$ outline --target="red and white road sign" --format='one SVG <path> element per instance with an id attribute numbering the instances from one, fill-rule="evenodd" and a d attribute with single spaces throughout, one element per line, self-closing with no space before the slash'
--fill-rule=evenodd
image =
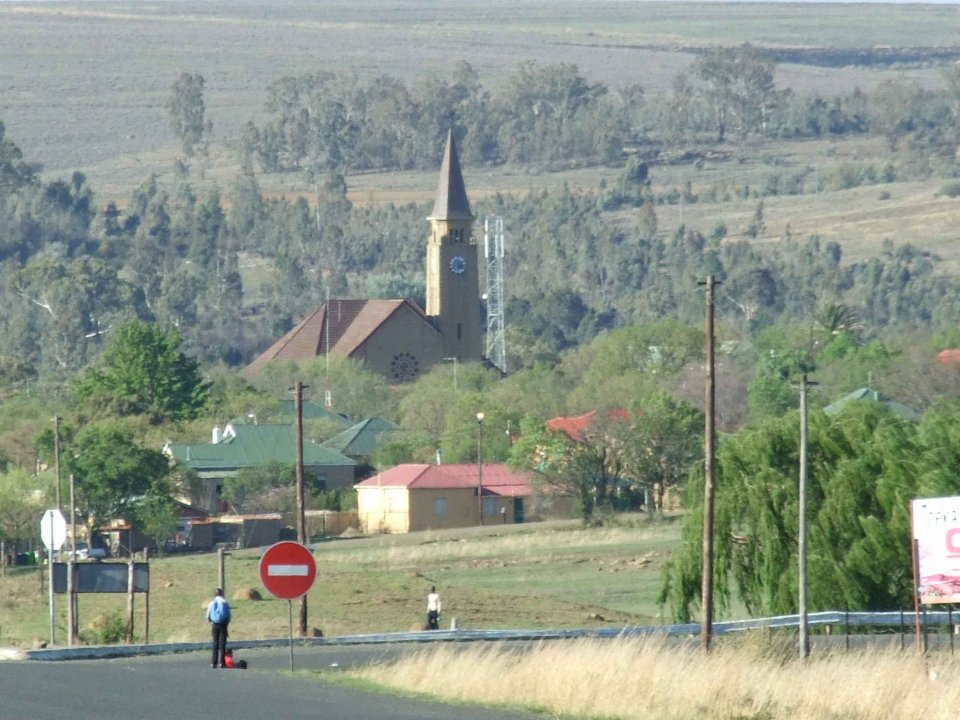
<path id="1" fill-rule="evenodd" d="M 260 579 L 266 590 L 277 598 L 290 600 L 306 594 L 314 582 L 316 574 L 316 565 L 311 551 L 303 545 L 289 541 L 283 541 L 270 546 L 261 557 L 259 568 Z"/>

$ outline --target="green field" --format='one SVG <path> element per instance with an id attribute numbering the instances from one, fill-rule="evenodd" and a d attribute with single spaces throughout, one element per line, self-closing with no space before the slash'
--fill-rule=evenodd
<path id="1" fill-rule="evenodd" d="M 662 622 L 656 602 L 661 568 L 679 541 L 679 522 L 675 519 L 651 521 L 642 516 L 616 528 L 585 528 L 571 521 L 330 541 L 317 546 L 318 577 L 308 596 L 309 624 L 329 635 L 418 630 L 424 621 L 426 593 L 434 583 L 442 594 L 445 627 L 456 617 L 460 627 L 473 629 L 614 627 Z M 217 583 L 217 555 L 211 553 L 151 559 L 150 640 L 155 642 L 200 641 L 209 637 L 203 610 Z M 258 581 L 259 550 L 230 551 L 226 561 L 226 591 L 235 611 L 230 636 L 236 640 L 286 636 L 287 604 L 270 596 Z M 0 646 L 26 646 L 49 637 L 47 594 L 41 591 L 38 568 L 10 568 L 0 582 Z M 126 595 L 79 595 L 80 635 L 90 643 L 98 638 L 90 627 L 108 614 L 126 612 Z M 66 607 L 62 596 L 57 596 L 56 623 L 57 643 L 65 642 Z M 137 595 L 136 638 L 143 639 L 144 598 Z M 252 588 L 263 596 L 262 600 L 247 599 Z"/>

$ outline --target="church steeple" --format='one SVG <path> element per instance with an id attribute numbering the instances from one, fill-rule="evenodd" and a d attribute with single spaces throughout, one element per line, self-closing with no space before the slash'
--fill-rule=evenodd
<path id="1" fill-rule="evenodd" d="M 441 333 L 444 357 L 454 357 L 466 361 L 476 361 L 482 358 L 481 315 L 477 243 L 472 234 L 473 218 L 467 196 L 452 129 L 448 134 L 433 211 L 428 218 L 431 228 L 426 260 L 426 314 Z"/>
<path id="2" fill-rule="evenodd" d="M 441 167 L 436 197 L 434 207 L 429 219 L 434 220 L 473 220 L 469 202 L 467 197 L 454 137 L 452 129 L 448 131 L 446 147 Z"/>

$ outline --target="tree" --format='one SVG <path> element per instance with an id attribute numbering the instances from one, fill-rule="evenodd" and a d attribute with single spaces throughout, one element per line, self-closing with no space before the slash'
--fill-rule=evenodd
<path id="1" fill-rule="evenodd" d="M 167 457 L 160 451 L 142 447 L 134 440 L 132 432 L 122 423 L 114 421 L 88 425 L 79 431 L 65 459 L 66 471 L 75 475 L 78 510 L 87 518 L 88 527 L 93 533 L 99 525 L 112 519 L 133 517 L 136 504 L 151 492 L 158 494 L 165 486 L 163 482 L 170 468 Z"/>
<path id="2" fill-rule="evenodd" d="M 916 424 L 901 420 L 874 403 L 860 403 L 830 417 L 816 411 L 810 415 L 808 446 L 809 609 L 887 610 L 912 604 L 909 500 L 925 489 L 925 479 L 940 492 L 957 492 L 959 484 L 954 474 L 946 481 L 925 458 L 930 451 L 948 441 L 943 432 L 956 424 L 956 408 L 949 423 L 929 424 L 929 435 L 918 434 Z M 799 425 L 796 412 L 744 430 L 721 445 L 717 460 L 715 531 L 715 587 L 719 610 L 727 607 L 734 591 L 750 612 L 771 615 L 797 612 L 798 473 Z M 667 567 L 660 598 L 680 621 L 689 621 L 701 588 L 702 508 L 702 467 L 688 494 L 690 512 L 683 527 L 684 549 Z"/>
<path id="3" fill-rule="evenodd" d="M 588 523 L 592 517 L 595 506 L 594 491 L 596 478 L 600 472 L 599 460 L 562 433 L 549 430 L 541 420 L 528 416 L 521 419 L 519 440 L 511 447 L 510 464 L 515 468 L 535 470 L 538 488 L 574 497 L 577 508 L 584 523 Z"/>
<path id="4" fill-rule="evenodd" d="M 289 510 L 296 505 L 293 482 L 295 469 L 277 462 L 258 467 L 244 468 L 223 480 L 222 497 L 231 504 L 235 512 L 263 512 L 269 510 Z"/>
<path id="5" fill-rule="evenodd" d="M 164 542 L 172 537 L 175 533 L 178 520 L 178 516 L 175 503 L 164 483 L 158 483 L 149 490 L 147 494 L 133 509 L 134 520 L 141 531 L 148 537 L 156 540 L 158 551 L 162 554 L 164 547 Z"/>
<path id="6" fill-rule="evenodd" d="M 632 417 L 625 440 L 626 446 L 624 465 L 625 474 L 652 492 L 651 504 L 647 507 L 649 511 L 664 509 L 664 496 L 669 488 L 676 488 L 686 481 L 694 464 L 703 458 L 704 414 L 688 402 L 676 400 L 665 392 L 659 391 L 639 403 L 639 410 Z"/>
<path id="7" fill-rule="evenodd" d="M 170 116 L 171 127 L 178 140 L 182 143 L 183 150 L 187 157 L 193 157 L 197 150 L 204 142 L 206 137 L 212 132 L 212 123 L 205 119 L 205 106 L 203 96 L 205 81 L 202 75 L 184 72 L 179 75 L 173 84 L 166 106 Z"/>
<path id="8" fill-rule="evenodd" d="M 44 497 L 33 492 L 37 479 L 25 470 L 15 469 L 9 472 L 5 471 L 0 475 L 0 539 L 16 541 L 34 538 L 36 534 L 37 523 L 42 515 L 45 505 Z"/>
<path id="9" fill-rule="evenodd" d="M 15 291 L 31 314 L 35 314 L 33 331 L 42 341 L 36 361 L 41 367 L 47 366 L 72 372 L 87 362 L 94 351 L 99 351 L 102 331 L 116 319 L 146 312 L 142 296 L 132 284 L 120 278 L 115 268 L 102 260 L 85 255 L 71 262 L 44 255 L 33 258 L 24 268 L 13 275 L 12 282 Z"/>
<path id="10" fill-rule="evenodd" d="M 522 418 L 520 424 L 520 436 L 510 449 L 509 462 L 514 467 L 535 470 L 539 485 L 549 491 L 574 497 L 582 519 L 586 523 L 590 522 L 596 509 L 607 504 L 609 491 L 615 479 L 619 478 L 622 470 L 623 428 L 626 413 L 621 411 L 612 413 L 598 413 L 587 424 L 570 434 L 562 430 L 551 429 L 543 422 L 530 416 Z"/>
<path id="11" fill-rule="evenodd" d="M 706 99 L 713 112 L 718 142 L 723 142 L 729 125 L 733 122 L 743 135 L 756 131 L 765 132 L 771 110 L 776 100 L 773 78 L 776 62 L 764 53 L 747 43 L 738 48 L 715 48 L 698 57 L 694 65 L 696 74 L 706 85 Z"/>
<path id="12" fill-rule="evenodd" d="M 197 361 L 187 356 L 181 350 L 180 332 L 172 328 L 165 330 L 157 325 L 141 321 L 132 321 L 113 330 L 110 344 L 97 366 L 87 370 L 74 381 L 73 388 L 77 398 L 102 411 L 126 415 L 147 415 L 152 422 L 177 421 L 198 417 L 205 407 L 210 385 L 202 378 Z"/>
<path id="13" fill-rule="evenodd" d="M 362 363 L 354 360 L 335 357 L 328 359 L 319 357 L 313 360 L 296 363 L 270 363 L 256 382 L 258 387 L 278 397 L 286 394 L 296 381 L 300 380 L 310 387 L 315 397 L 323 398 L 325 391 L 330 390 L 334 410 L 355 420 L 367 417 L 381 417 L 389 419 L 396 417 L 398 398 L 382 375 L 365 369 Z"/>
<path id="14" fill-rule="evenodd" d="M 34 171 L 32 167 L 22 161 L 22 153 L 18 146 L 5 137 L 5 125 L 0 121 L 0 198 L 22 187 L 34 182 Z"/>
<path id="15" fill-rule="evenodd" d="M 230 502 L 236 512 L 293 512 L 296 508 L 296 466 L 273 462 L 262 466 L 241 469 L 234 475 L 225 478 L 222 493 L 223 498 Z M 309 506 L 331 502 L 326 489 L 314 473 L 306 472 L 304 478 L 305 490 Z"/>

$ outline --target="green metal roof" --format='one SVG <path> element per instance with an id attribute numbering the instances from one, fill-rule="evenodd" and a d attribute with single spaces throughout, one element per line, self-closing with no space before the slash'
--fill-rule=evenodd
<path id="1" fill-rule="evenodd" d="M 330 411 L 322 404 L 314 401 L 304 400 L 301 405 L 302 417 L 309 420 L 323 419 L 335 422 L 345 427 L 349 425 L 349 419 L 343 415 Z M 293 400 L 283 400 L 281 403 L 282 412 L 288 416 L 293 417 L 295 413 L 295 404 Z"/>
<path id="2" fill-rule="evenodd" d="M 169 448 L 177 462 L 197 470 L 225 470 L 250 467 L 257 467 L 273 463 L 292 464 L 296 462 L 295 429 L 293 425 L 238 425 L 230 425 L 236 433 L 236 437 L 230 437 L 218 443 L 170 443 Z M 303 449 L 304 465 L 312 467 L 325 466 L 355 466 L 355 462 L 334 449 L 304 440 Z"/>
<path id="3" fill-rule="evenodd" d="M 370 418 L 355 425 L 323 442 L 323 446 L 333 449 L 345 455 L 353 457 L 361 456 L 370 457 L 377 449 L 381 434 L 389 434 L 396 430 L 396 424 L 381 418 Z"/>
<path id="4" fill-rule="evenodd" d="M 910 407 L 894 401 L 885 399 L 878 391 L 868 387 L 864 387 L 854 391 L 824 408 L 824 414 L 831 415 L 837 413 L 850 403 L 863 400 L 877 402 L 900 418 L 907 419 L 915 419 L 919 417 L 918 413 Z"/>

